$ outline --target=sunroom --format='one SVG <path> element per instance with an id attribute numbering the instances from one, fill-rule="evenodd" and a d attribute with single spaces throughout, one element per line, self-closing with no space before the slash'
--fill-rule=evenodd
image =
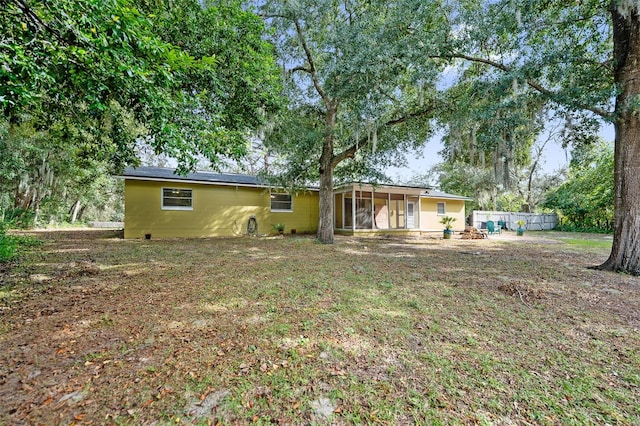
<path id="1" fill-rule="evenodd" d="M 464 229 L 465 207 L 464 201 L 469 198 L 441 192 L 422 187 L 401 186 L 393 185 L 378 185 L 356 183 L 338 188 L 334 191 L 335 233 L 350 235 L 387 234 L 420 235 L 424 232 L 435 232 L 442 231 L 442 226 L 438 223 L 443 216 L 454 216 L 457 220 L 454 229 Z"/>
<path id="2" fill-rule="evenodd" d="M 420 217 L 419 213 L 420 195 L 424 188 L 417 188 L 393 186 L 375 186 L 368 184 L 353 184 L 335 190 L 335 232 L 349 234 L 380 230 L 389 231 L 415 231 L 420 229 Z"/>

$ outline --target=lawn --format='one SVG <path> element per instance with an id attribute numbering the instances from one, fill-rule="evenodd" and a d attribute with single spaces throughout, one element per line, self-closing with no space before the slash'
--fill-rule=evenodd
<path id="1" fill-rule="evenodd" d="M 609 248 L 601 244 L 579 244 L 574 233 L 565 242 L 551 234 L 528 232 L 525 238 L 493 238 L 473 241 L 430 239 L 368 239 L 338 238 L 335 245 L 321 245 L 310 237 L 255 239 L 120 240 L 112 231 L 57 231 L 36 233 L 45 243 L 26 255 L 21 263 L 0 268 L 0 424 L 452 424 L 640 424 L 640 278 L 587 269 L 606 260 Z"/>

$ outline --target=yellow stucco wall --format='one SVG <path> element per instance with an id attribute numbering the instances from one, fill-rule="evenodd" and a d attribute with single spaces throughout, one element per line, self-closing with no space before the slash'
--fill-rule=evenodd
<path id="1" fill-rule="evenodd" d="M 457 219 L 453 224 L 453 231 L 462 231 L 465 227 L 465 202 L 462 200 L 436 199 L 422 198 L 421 201 L 420 211 L 421 229 L 427 231 L 434 231 L 443 230 L 444 226 L 440 222 L 443 215 L 437 215 L 437 202 L 445 202 L 445 215 L 454 217 Z"/>
<path id="2" fill-rule="evenodd" d="M 220 186 L 205 184 L 125 180 L 125 238 L 144 238 L 145 234 L 151 234 L 153 238 L 192 237 L 237 236 L 246 234 L 247 221 L 252 214 L 256 217 L 258 224 L 258 234 L 274 233 L 272 225 L 278 223 L 285 223 L 285 234 L 294 229 L 299 233 L 316 233 L 318 222 L 318 192 L 305 192 L 293 196 L 293 212 L 270 212 L 270 194 L 266 189 L 231 186 Z M 193 210 L 163 210 L 161 206 L 162 200 L 162 188 L 185 188 L 193 190 Z"/>

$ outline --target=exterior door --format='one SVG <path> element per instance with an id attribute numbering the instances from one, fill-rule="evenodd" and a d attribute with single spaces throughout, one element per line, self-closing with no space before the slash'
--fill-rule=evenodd
<path id="1" fill-rule="evenodd" d="M 410 229 L 415 228 L 415 203 L 413 202 L 408 202 L 407 207 L 407 217 L 406 215 L 407 222 L 406 220 L 407 228 Z"/>

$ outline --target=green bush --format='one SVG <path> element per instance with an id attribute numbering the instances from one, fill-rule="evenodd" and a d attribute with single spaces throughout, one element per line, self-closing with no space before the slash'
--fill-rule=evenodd
<path id="1" fill-rule="evenodd" d="M 34 226 L 34 213 L 31 211 L 19 208 L 15 209 L 9 209 L 0 214 L 0 226 L 5 230 L 10 228 L 17 229 L 23 229 L 30 228 Z"/>
<path id="2" fill-rule="evenodd" d="M 0 263 L 4 263 L 10 261 L 15 257 L 16 247 L 16 242 L 11 237 L 4 234 L 0 234 Z"/>
<path id="3" fill-rule="evenodd" d="M 42 244 L 41 242 L 33 237 L 8 235 L 7 232 L 8 224 L 5 222 L 0 222 L 0 263 L 6 263 L 16 259 L 23 250 Z"/>
<path id="4" fill-rule="evenodd" d="M 16 249 L 16 244 L 15 240 L 6 234 L 6 226 L 4 222 L 0 222 L 0 263 L 8 262 L 14 258 Z"/>

